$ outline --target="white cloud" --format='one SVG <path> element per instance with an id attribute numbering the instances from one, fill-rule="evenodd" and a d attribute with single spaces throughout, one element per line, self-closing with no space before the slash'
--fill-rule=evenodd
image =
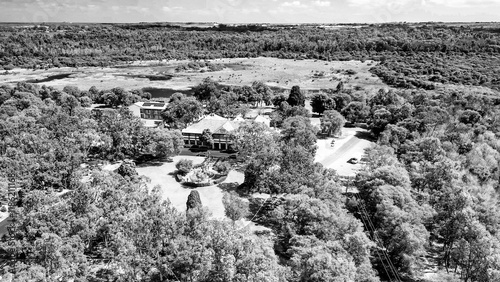
<path id="1" fill-rule="evenodd" d="M 299 1 L 294 1 L 290 2 L 285 2 L 281 4 L 282 7 L 286 7 L 299 8 L 307 8 L 308 6 L 304 4 L 300 4 L 302 3 Z"/>
<path id="2" fill-rule="evenodd" d="M 326 7 L 330 6 L 331 3 L 329 1 L 325 1 L 317 0 L 313 2 L 314 5 L 320 7 Z"/>
<path id="3" fill-rule="evenodd" d="M 244 8 L 240 11 L 244 14 L 256 13 L 260 13 L 260 9 L 256 8 Z"/>
<path id="4" fill-rule="evenodd" d="M 500 0 L 375 0 L 348 0 L 349 5 L 353 6 L 369 8 L 392 7 L 393 6 L 406 6 L 410 5 L 416 7 L 425 7 L 437 5 L 446 6 L 452 8 L 475 7 L 482 7 L 495 6 L 500 5 Z"/>
<path id="5" fill-rule="evenodd" d="M 444 6 L 460 8 L 465 7 L 481 7 L 496 6 L 500 5 L 500 0 L 427 0 L 427 3 L 432 4 L 440 5 Z"/>
<path id="6" fill-rule="evenodd" d="M 183 10 L 183 7 L 168 7 L 164 6 L 163 8 L 162 6 L 162 11 L 165 12 L 169 12 Z"/>

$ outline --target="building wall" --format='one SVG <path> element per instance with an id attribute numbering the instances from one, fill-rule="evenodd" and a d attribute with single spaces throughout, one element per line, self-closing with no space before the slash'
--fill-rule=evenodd
<path id="1" fill-rule="evenodd" d="M 233 143 L 229 134 L 213 134 L 214 144 L 213 142 L 212 149 L 219 150 L 224 150 L 228 149 L 229 146 L 233 144 Z M 184 140 L 185 147 L 190 147 L 194 145 L 203 145 L 199 140 L 199 138 L 201 134 L 187 133 L 182 133 Z"/>
<path id="2" fill-rule="evenodd" d="M 162 115 L 161 117 L 162 110 L 148 109 L 140 109 L 140 117 L 144 119 L 158 120 L 162 120 Z"/>
<path id="3" fill-rule="evenodd" d="M 134 116 L 139 117 L 141 116 L 140 110 L 142 109 L 137 105 L 133 104 L 134 105 L 129 106 L 129 110 L 131 111 Z"/>

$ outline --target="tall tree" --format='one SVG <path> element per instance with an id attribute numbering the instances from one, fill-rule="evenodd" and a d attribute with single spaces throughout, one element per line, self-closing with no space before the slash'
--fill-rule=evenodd
<path id="1" fill-rule="evenodd" d="M 290 106 L 300 106 L 304 107 L 305 105 L 305 97 L 301 90 L 299 86 L 293 86 L 288 97 L 287 101 Z"/>
<path id="2" fill-rule="evenodd" d="M 329 110 L 324 112 L 324 115 L 320 118 L 322 132 L 327 134 L 329 136 L 338 136 L 342 134 L 342 128 L 343 128 L 345 124 L 345 120 L 343 116 L 338 112 L 334 110 Z"/>

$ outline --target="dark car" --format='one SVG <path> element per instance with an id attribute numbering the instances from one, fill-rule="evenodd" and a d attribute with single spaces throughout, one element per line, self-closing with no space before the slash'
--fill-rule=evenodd
<path id="1" fill-rule="evenodd" d="M 357 164 L 359 162 L 357 158 L 352 158 L 347 161 L 347 162 L 351 164 Z"/>

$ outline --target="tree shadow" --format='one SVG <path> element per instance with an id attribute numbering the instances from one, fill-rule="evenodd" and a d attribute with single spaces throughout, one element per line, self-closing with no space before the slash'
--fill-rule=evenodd
<path id="1" fill-rule="evenodd" d="M 164 162 L 159 161 L 155 160 L 153 161 L 148 161 L 137 163 L 136 162 L 136 167 L 143 167 L 156 166 L 160 166 L 164 164 Z"/>
<path id="2" fill-rule="evenodd" d="M 234 192 L 238 194 L 238 196 L 242 197 L 246 197 L 248 196 L 243 190 L 243 184 L 239 184 L 238 182 L 233 182 L 229 183 L 220 183 L 217 187 L 226 192 Z"/>
<path id="3" fill-rule="evenodd" d="M 356 131 L 355 136 L 356 137 L 360 139 L 366 140 L 372 142 L 376 142 L 377 140 L 372 134 L 371 132 L 367 131 Z"/>

